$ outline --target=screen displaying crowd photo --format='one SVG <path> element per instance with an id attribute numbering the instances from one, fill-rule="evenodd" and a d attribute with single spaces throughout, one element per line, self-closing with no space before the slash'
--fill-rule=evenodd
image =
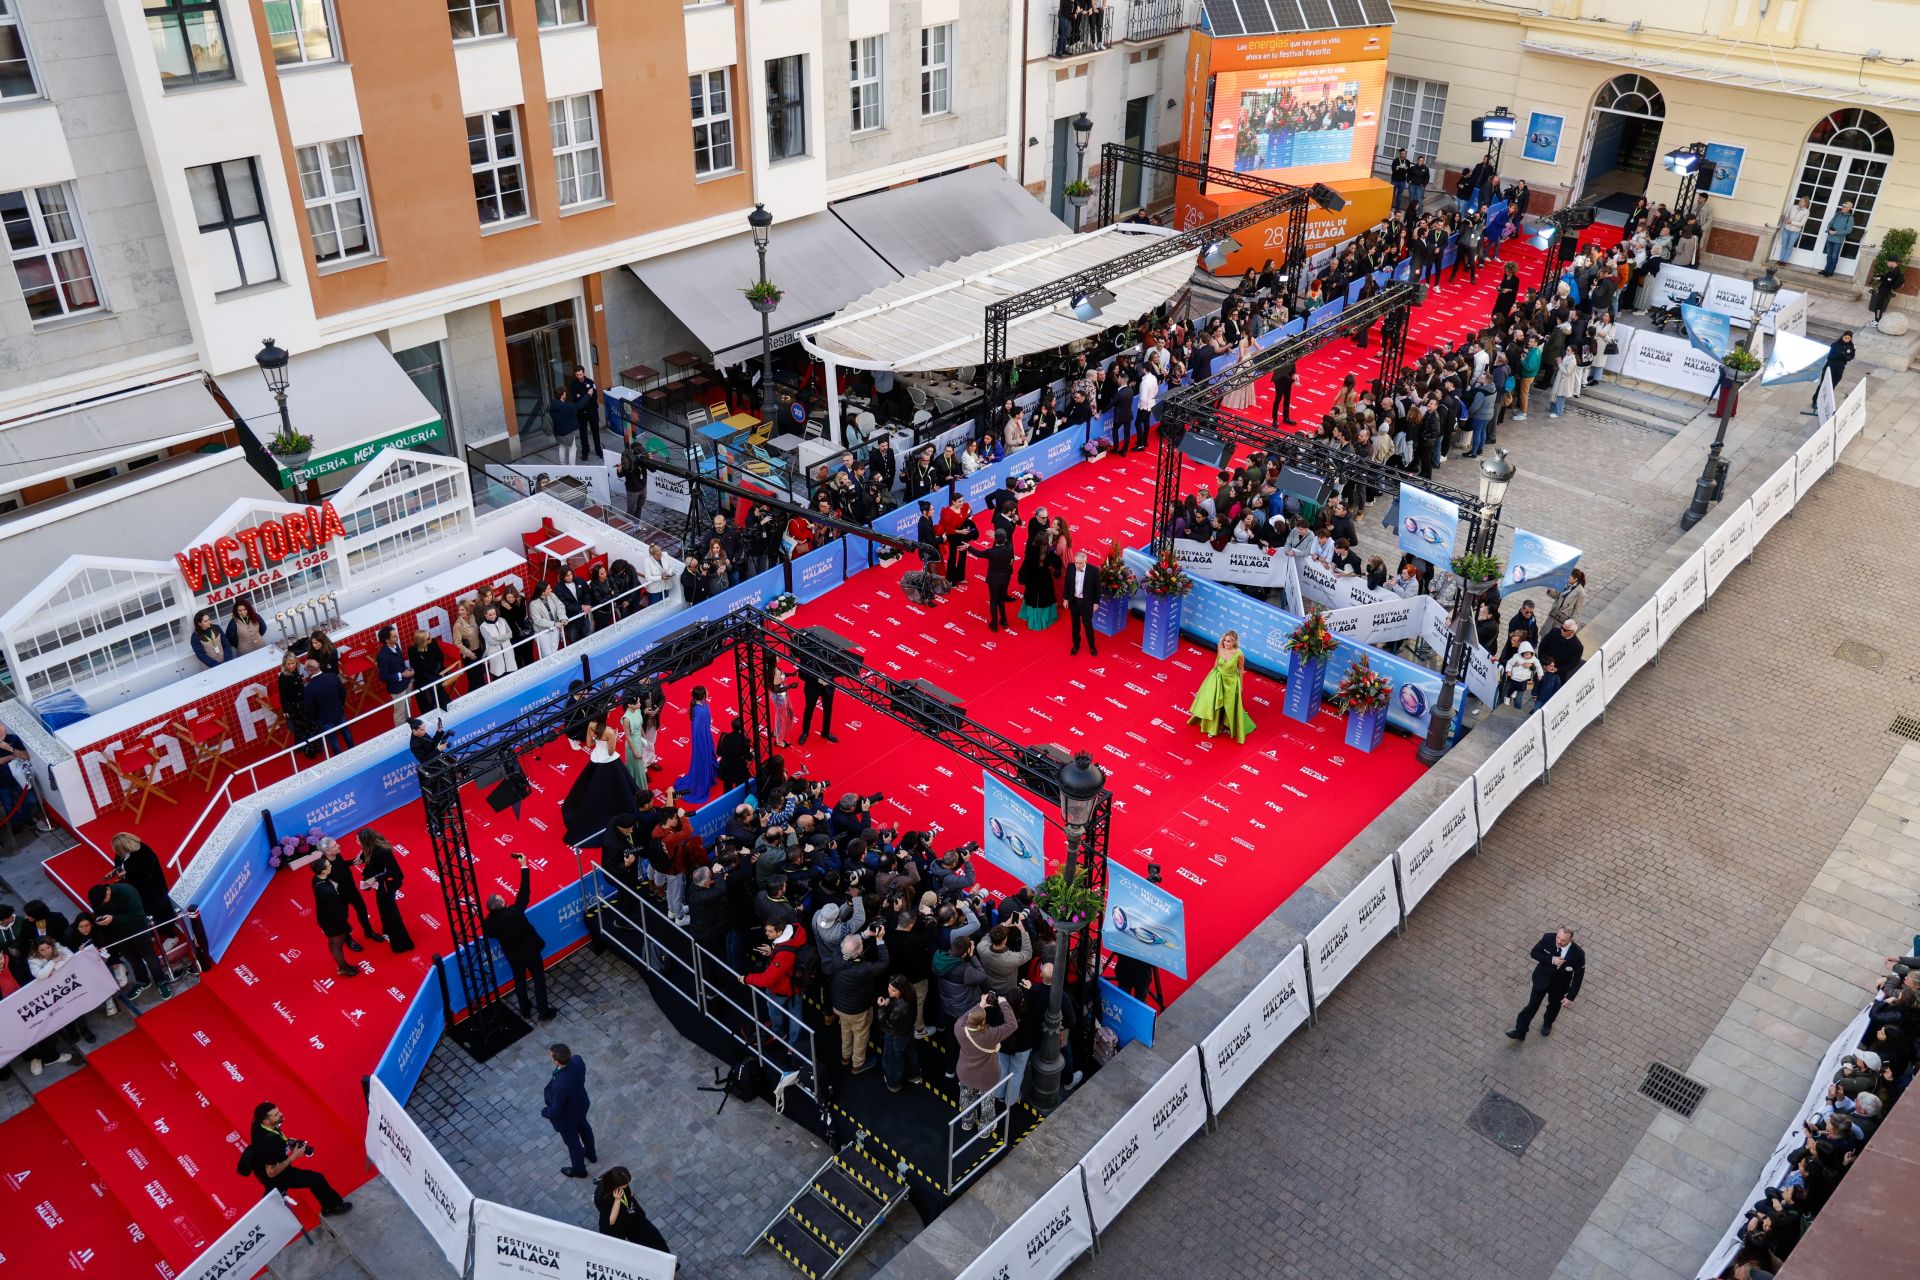
<path id="1" fill-rule="evenodd" d="M 1342 65 L 1278 68 L 1225 72 L 1217 77 L 1209 164 L 1242 172 L 1280 175 L 1292 183 L 1329 182 L 1366 177 L 1370 170 L 1379 126 L 1386 62 L 1366 61 Z"/>

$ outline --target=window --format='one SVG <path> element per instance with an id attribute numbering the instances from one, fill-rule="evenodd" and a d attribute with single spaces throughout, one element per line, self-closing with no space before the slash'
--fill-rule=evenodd
<path id="1" fill-rule="evenodd" d="M 1383 123 L 1376 146 L 1376 158 L 1390 163 L 1398 149 L 1405 148 L 1409 159 L 1424 154 L 1432 162 L 1437 153 L 1446 106 L 1448 84 L 1390 74 Z"/>
<path id="2" fill-rule="evenodd" d="M 586 0 L 536 0 L 537 27 L 545 29 L 584 25 L 588 20 Z"/>
<path id="3" fill-rule="evenodd" d="M 560 204 L 562 208 L 597 201 L 604 197 L 601 151 L 594 97 L 589 94 L 549 101 L 550 127 Z"/>
<path id="4" fill-rule="evenodd" d="M 773 162 L 805 155 L 807 151 L 804 55 L 794 55 L 766 61 L 769 161 Z"/>
<path id="5" fill-rule="evenodd" d="M 483 225 L 522 218 L 528 215 L 514 108 L 508 108 L 466 118 L 471 168 L 480 220 Z"/>
<path id="6" fill-rule="evenodd" d="M 65 687 L 88 690 L 126 672 L 172 657 L 186 643 L 188 599 L 183 598 L 176 573 L 91 566 L 80 571 L 33 612 L 33 630 L 14 638 L 15 675 L 23 678 L 27 694 L 35 699 Z"/>
<path id="7" fill-rule="evenodd" d="M 296 162 L 315 263 L 324 264 L 371 256 L 375 251 L 358 139 L 345 139 L 296 149 Z"/>
<path id="8" fill-rule="evenodd" d="M 433 341 L 419 346 L 392 352 L 393 357 L 414 384 L 434 407 L 446 429 L 436 442 L 411 447 L 417 451 L 444 454 L 452 454 L 453 426 L 453 404 L 450 391 L 444 341 Z"/>
<path id="9" fill-rule="evenodd" d="M 505 33 L 504 0 L 447 0 L 452 36 L 455 41 L 498 36 Z"/>
<path id="10" fill-rule="evenodd" d="M 279 271 L 259 185 L 256 159 L 246 158 L 187 169 L 187 178 L 201 240 L 214 270 L 216 293 L 279 279 Z"/>
<path id="11" fill-rule="evenodd" d="M 14 0 L 0 0 L 0 100 L 37 97 L 39 91 L 27 52 L 24 34 L 18 15 L 14 11 Z"/>
<path id="12" fill-rule="evenodd" d="M 851 97 L 852 131 L 856 133 L 879 129 L 884 126 L 884 37 L 870 37 L 851 41 Z"/>
<path id="13" fill-rule="evenodd" d="M 214 0 L 164 0 L 148 4 L 144 11 L 165 90 L 191 84 L 231 79 L 233 74 L 219 4 Z"/>
<path id="14" fill-rule="evenodd" d="M 920 58 L 921 72 L 921 107 L 923 116 L 941 115 L 951 112 L 952 23 L 922 29 Z"/>
<path id="15" fill-rule="evenodd" d="M 70 186 L 63 184 L 0 194 L 0 224 L 4 225 L 10 256 L 31 318 L 36 322 L 55 320 L 74 314 L 95 310 L 102 306 Z"/>
<path id="16" fill-rule="evenodd" d="M 264 7 L 269 37 L 276 64 L 283 66 L 328 62 L 337 57 L 329 0 L 265 0 Z"/>
<path id="17" fill-rule="evenodd" d="M 729 94 L 728 72 L 724 69 L 695 74 L 689 77 L 693 131 L 694 157 L 696 177 L 729 171 L 735 167 Z"/>

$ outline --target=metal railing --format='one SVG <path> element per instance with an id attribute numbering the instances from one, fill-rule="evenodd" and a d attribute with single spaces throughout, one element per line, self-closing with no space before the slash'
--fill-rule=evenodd
<path id="1" fill-rule="evenodd" d="M 1053 12 L 1050 37 L 1050 54 L 1055 58 L 1079 55 L 1106 49 L 1112 38 L 1111 28 L 1113 13 L 1107 5 L 1094 5 L 1089 13 L 1076 14 L 1077 6 L 1069 0 L 1064 0 Z"/>
<path id="2" fill-rule="evenodd" d="M 1013 1107 L 1018 1102 L 1008 1103 L 1001 1100 L 1008 1080 L 1004 1079 L 950 1119 L 948 1123 L 948 1145 L 945 1191 L 952 1196 L 985 1169 L 992 1156 L 1005 1148 L 1010 1141 Z M 981 1123 L 981 1112 L 988 1107 L 998 1107 L 997 1114 L 990 1122 Z"/>
<path id="3" fill-rule="evenodd" d="M 1191 0 L 1124 0 L 1126 8 L 1123 40 L 1135 42 L 1147 41 L 1178 33 L 1194 25 L 1196 7 Z"/>

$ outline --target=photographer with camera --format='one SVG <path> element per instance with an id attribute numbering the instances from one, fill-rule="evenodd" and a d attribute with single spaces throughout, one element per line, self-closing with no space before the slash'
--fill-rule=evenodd
<path id="1" fill-rule="evenodd" d="M 986 989 L 987 978 L 984 970 L 975 958 L 974 940 L 969 936 L 956 939 L 946 949 L 935 954 L 931 966 L 940 1016 L 932 1022 L 933 1029 L 949 1051 L 955 1050 L 951 1031 L 954 1023 L 979 1003 Z"/>
<path id="2" fill-rule="evenodd" d="M 843 1067 L 858 1075 L 869 1068 L 868 1047 L 879 984 L 886 978 L 888 958 L 884 927 L 874 925 L 861 934 L 841 938 L 838 958 L 828 967 L 830 1008 L 837 1015 L 841 1033 L 841 1061 Z M 873 954 L 866 956 L 870 946 Z"/>
<path id="3" fill-rule="evenodd" d="M 925 1036 L 925 1015 L 932 973 L 935 922 L 931 906 L 923 906 L 909 886 L 885 892 L 882 900 L 882 918 L 887 928 L 887 942 L 896 977 L 908 986 L 914 1005 L 911 1034 L 918 1039 Z M 881 873 L 880 879 L 886 879 L 889 873 Z"/>
<path id="4" fill-rule="evenodd" d="M 846 902 L 830 901 L 818 909 L 813 917 L 813 935 L 824 960 L 830 959 L 838 950 L 844 938 L 861 934 L 867 927 L 866 903 L 858 890 L 856 880 Z"/>
<path id="5" fill-rule="evenodd" d="M 1010 997 L 1018 987 L 1021 973 L 1032 959 L 1033 952 L 1030 938 L 1024 926 L 1025 913 L 1019 913 L 993 926 L 988 934 L 988 946 L 976 952 L 976 958 L 986 975 L 988 990 L 997 995 Z"/>
<path id="6" fill-rule="evenodd" d="M 972 865 L 972 855 L 980 850 L 979 842 L 971 842 L 943 855 L 929 873 L 932 888 L 940 895 L 971 890 L 977 884 L 977 875 Z"/>
<path id="7" fill-rule="evenodd" d="M 350 1211 L 353 1205 L 338 1194 L 321 1173 L 296 1167 L 296 1161 L 314 1155 L 313 1146 L 301 1140 L 287 1138 L 282 1131 L 284 1115 L 272 1101 L 263 1101 L 255 1107 L 250 1140 L 240 1159 L 238 1172 L 255 1176 L 264 1188 L 286 1194 L 299 1190 L 311 1190 L 318 1202 L 323 1216 L 338 1216 Z"/>

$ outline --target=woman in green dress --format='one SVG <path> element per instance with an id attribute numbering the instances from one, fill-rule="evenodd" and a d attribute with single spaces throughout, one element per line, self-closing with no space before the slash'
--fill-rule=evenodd
<path id="1" fill-rule="evenodd" d="M 1242 692 L 1245 663 L 1237 632 L 1229 630 L 1223 635 L 1214 666 L 1205 679 L 1190 709 L 1190 723 L 1199 726 L 1211 737 L 1226 733 L 1242 744 L 1255 727 L 1243 707 Z"/>
<path id="2" fill-rule="evenodd" d="M 1052 563 L 1052 545 L 1043 526 L 1039 531 L 1029 533 L 1019 577 L 1023 593 L 1023 603 L 1018 616 L 1031 631 L 1045 630 L 1057 620 L 1058 612 Z"/>

